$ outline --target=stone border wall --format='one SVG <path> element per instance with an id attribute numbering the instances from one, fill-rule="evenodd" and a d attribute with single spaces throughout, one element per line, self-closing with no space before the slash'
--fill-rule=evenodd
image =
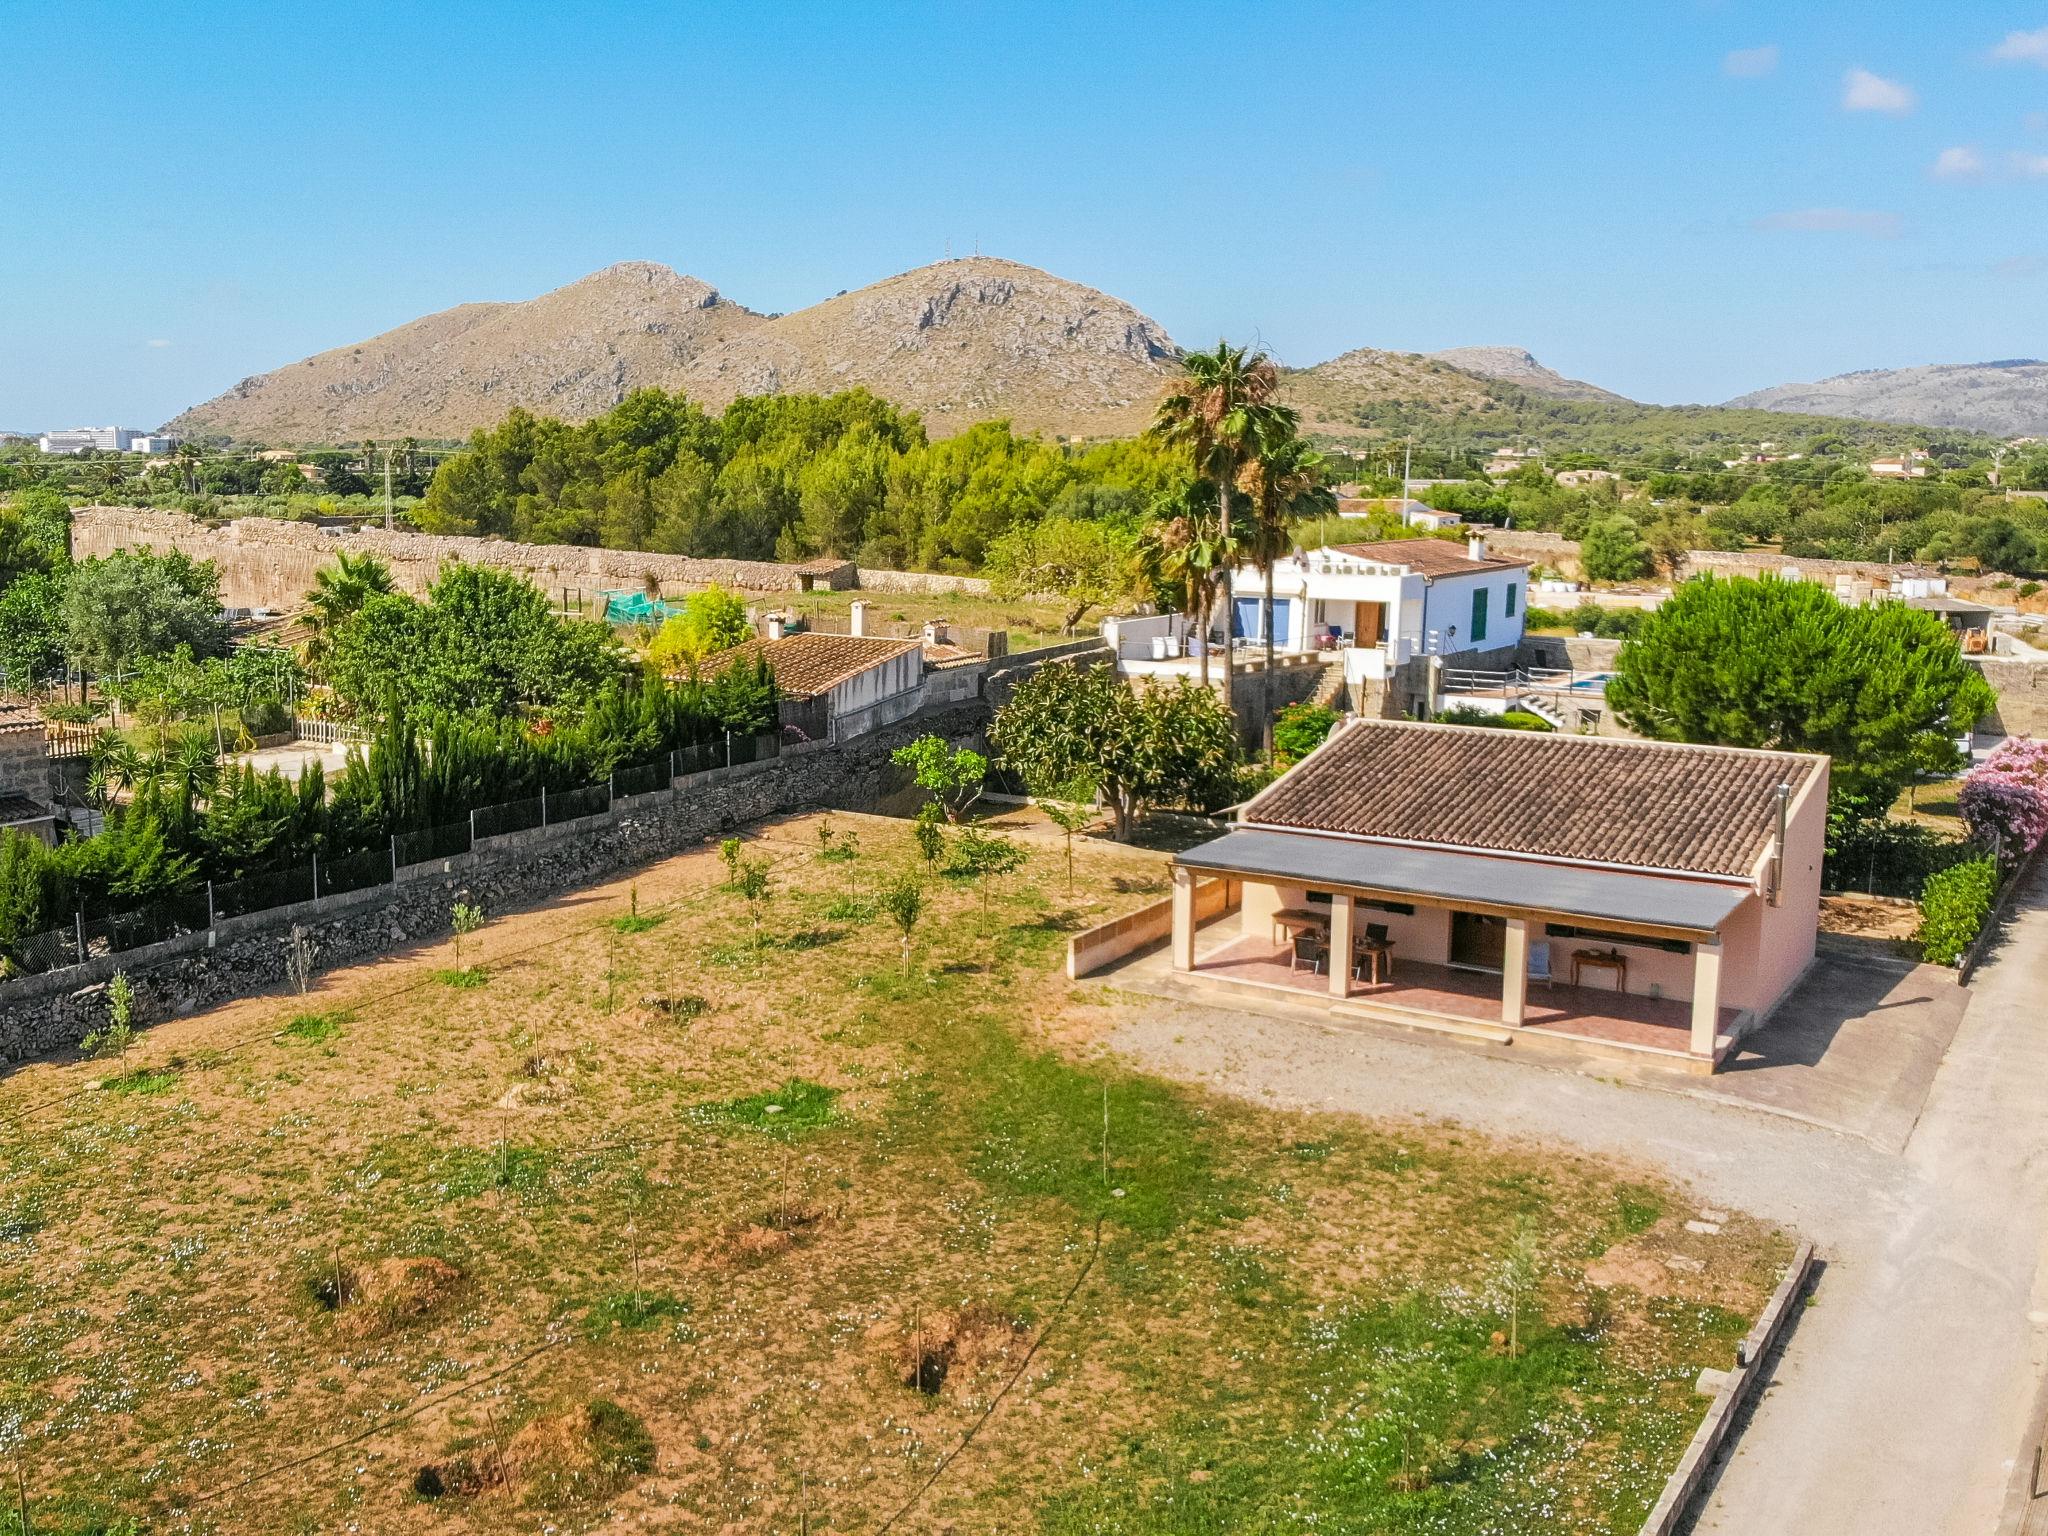
<path id="1" fill-rule="evenodd" d="M 1814 1260 L 1814 1244 L 1803 1240 L 1762 1314 L 1738 1347 L 1736 1366 L 1724 1375 L 1705 1417 L 1666 1484 L 1664 1492 L 1640 1528 L 1639 1536 L 1671 1536 L 1683 1527 L 1713 1461 L 1730 1434 L 1735 1417 L 1763 1374 L 1763 1366 L 1806 1286 Z"/>
<path id="2" fill-rule="evenodd" d="M 105 1019 L 105 987 L 118 968 L 135 983 L 138 1021 L 147 1023 L 200 1010 L 235 997 L 287 985 L 284 939 L 294 923 L 305 927 L 317 944 L 321 970 L 447 936 L 451 906 L 458 897 L 492 912 L 531 903 L 672 855 L 771 816 L 818 808 L 862 809 L 881 793 L 893 748 L 929 731 L 961 743 L 980 742 L 989 711 L 979 700 L 946 709 L 921 712 L 891 728 L 840 746 L 817 748 L 690 779 L 687 791 L 673 789 L 635 798 L 607 814 L 510 835 L 463 857 L 400 869 L 398 883 L 224 921 L 213 930 L 90 961 L 86 966 L 0 983 L 0 1060 L 17 1060 L 67 1048 Z"/>
<path id="3" fill-rule="evenodd" d="M 815 561 L 798 564 L 716 559 L 573 546 L 528 544 L 493 538 L 430 535 L 371 526 L 338 527 L 252 516 L 213 525 L 176 511 L 96 506 L 76 510 L 72 528 L 72 552 L 79 559 L 144 548 L 213 561 L 220 570 L 223 601 L 233 607 L 288 609 L 300 604 L 316 573 L 342 551 L 374 554 L 389 566 L 399 590 L 422 594 L 446 562 L 454 560 L 517 572 L 551 594 L 578 593 L 588 600 L 601 590 L 643 591 L 651 584 L 668 593 L 698 589 L 713 583 L 750 594 L 792 592 L 812 587 L 836 590 L 865 589 L 891 593 L 988 595 L 988 582 L 973 577 L 857 569 L 852 562 Z"/>

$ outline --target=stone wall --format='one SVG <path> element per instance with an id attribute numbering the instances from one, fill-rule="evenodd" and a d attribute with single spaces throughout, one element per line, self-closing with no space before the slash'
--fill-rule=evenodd
<path id="1" fill-rule="evenodd" d="M 690 779 L 688 789 L 645 796 L 604 816 L 513 835 L 459 859 L 401 870 L 399 883 L 225 921 L 215 929 L 57 972 L 0 982 L 0 1060 L 19 1059 L 67 1048 L 105 1019 L 105 987 L 116 969 L 125 970 L 136 987 L 138 1021 L 147 1023 L 213 1006 L 230 998 L 286 985 L 285 938 L 294 922 L 304 925 L 318 944 L 322 970 L 444 937 L 457 896 L 495 912 L 533 902 L 677 853 L 767 817 L 814 808 L 863 809 L 877 802 L 890 784 L 889 752 L 928 730 L 962 743 L 980 742 L 988 718 L 985 706 L 975 701 L 920 715 L 843 746 L 811 750 Z"/>
<path id="2" fill-rule="evenodd" d="M 1972 656 L 1969 661 L 1979 669 L 1999 696 L 1993 715 L 1979 726 L 1979 735 L 2020 735 L 2036 737 L 2048 736 L 2048 662 Z"/>
<path id="3" fill-rule="evenodd" d="M 712 559 L 571 546 L 524 544 L 500 539 L 431 535 L 373 527 L 325 528 L 309 523 L 249 516 L 215 526 L 178 512 L 118 507 L 88 507 L 73 514 L 73 554 L 80 559 L 127 549 L 174 550 L 216 563 L 221 572 L 223 601 L 233 607 L 288 609 L 299 604 L 317 572 L 341 551 L 374 554 L 390 567 L 398 589 L 421 594 L 447 561 L 455 560 L 517 572 L 555 596 L 580 594 L 587 603 L 603 590 L 683 592 L 714 584 L 749 593 L 793 592 L 806 586 L 846 590 L 856 583 L 870 590 L 910 594 L 961 593 L 986 596 L 988 583 L 975 577 L 855 569 L 850 563 L 811 562 L 803 565 Z"/>
<path id="4" fill-rule="evenodd" d="M 52 801 L 53 785 L 44 727 L 37 718 L 27 725 L 0 730 L 0 794 L 25 796 L 45 806 Z"/>

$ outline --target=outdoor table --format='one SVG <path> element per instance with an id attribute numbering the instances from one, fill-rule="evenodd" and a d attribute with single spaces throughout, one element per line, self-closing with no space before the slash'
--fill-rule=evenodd
<path id="1" fill-rule="evenodd" d="M 1363 962 L 1370 975 L 1362 978 L 1377 986 L 1383 979 L 1391 978 L 1393 941 L 1364 937 L 1354 941 L 1354 976 L 1358 975 L 1358 962 Z M 1385 978 L 1381 974 L 1384 964 Z"/>
<path id="2" fill-rule="evenodd" d="M 1271 922 L 1276 944 L 1290 942 L 1296 933 L 1310 931 L 1327 934 L 1328 922 L 1327 915 L 1310 909 L 1282 909 L 1274 913 Z"/>
<path id="3" fill-rule="evenodd" d="M 1579 986 L 1583 969 L 1588 968 L 1612 970 L 1616 974 L 1618 991 L 1624 994 L 1628 991 L 1627 977 L 1629 961 L 1617 950 L 1602 950 L 1580 949 L 1574 951 L 1572 957 L 1572 986 Z"/>

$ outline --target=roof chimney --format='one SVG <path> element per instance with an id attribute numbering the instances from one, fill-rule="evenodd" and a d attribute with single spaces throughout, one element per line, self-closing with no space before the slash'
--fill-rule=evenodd
<path id="1" fill-rule="evenodd" d="M 1486 542 L 1483 534 L 1475 532 L 1468 536 L 1468 557 L 1474 561 L 1481 561 L 1487 558 Z"/>
<path id="2" fill-rule="evenodd" d="M 850 635 L 857 637 L 865 636 L 866 621 L 869 604 L 867 600 L 854 600 L 850 606 Z"/>
<path id="3" fill-rule="evenodd" d="M 767 638 L 772 641 L 778 641 L 785 637 L 785 617 L 779 613 L 768 615 L 766 622 Z"/>

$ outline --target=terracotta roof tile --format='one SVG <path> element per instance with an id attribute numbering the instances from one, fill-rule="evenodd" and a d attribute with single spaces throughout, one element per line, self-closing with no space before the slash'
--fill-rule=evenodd
<path id="1" fill-rule="evenodd" d="M 1747 877 L 1775 831 L 1774 791 L 1783 782 L 1797 789 L 1827 765 L 1818 756 L 1368 719 L 1353 723 L 1247 804 L 1242 819 L 1249 824 L 1327 831 L 1398 841 L 1510 852 L 1575 862 Z"/>
<path id="2" fill-rule="evenodd" d="M 859 674 L 905 653 L 919 649 L 919 641 L 820 633 L 807 631 L 774 640 L 757 638 L 708 659 L 706 671 L 721 670 L 734 660 L 765 656 L 784 692 L 798 698 L 814 697 Z"/>
<path id="3" fill-rule="evenodd" d="M 1328 545 L 1331 551 L 1374 561 L 1405 566 L 1428 578 L 1473 574 L 1484 571 L 1525 568 L 1530 562 L 1489 555 L 1477 562 L 1469 557 L 1464 544 L 1431 538 Z"/>

